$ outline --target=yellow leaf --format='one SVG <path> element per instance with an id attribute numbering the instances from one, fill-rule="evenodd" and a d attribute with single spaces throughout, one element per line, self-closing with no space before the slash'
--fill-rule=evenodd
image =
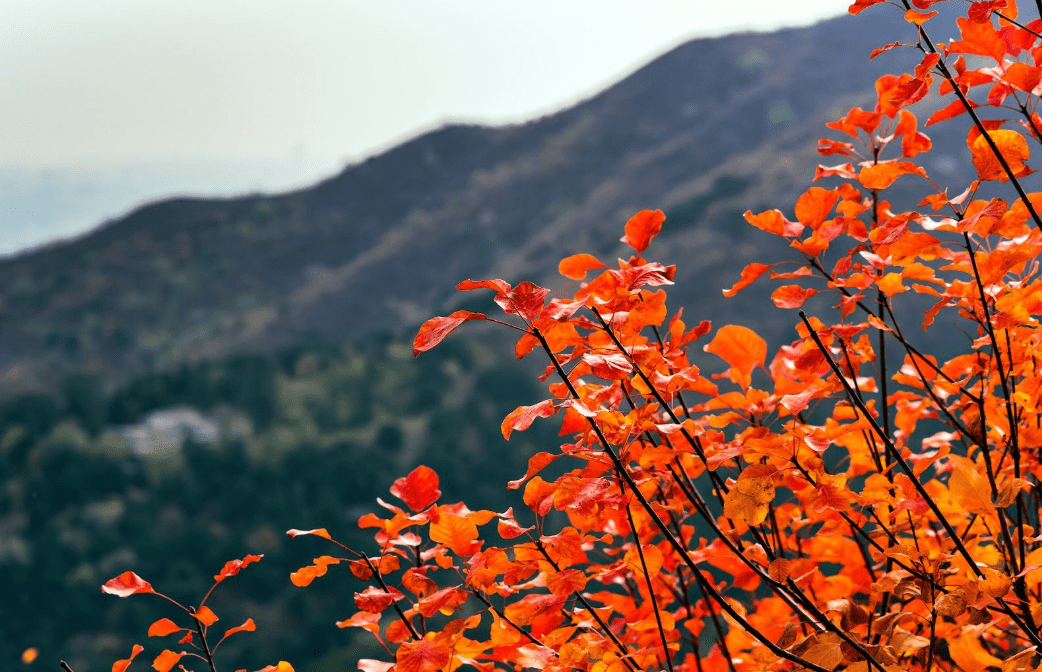
<path id="1" fill-rule="evenodd" d="M 972 460 L 956 455 L 949 455 L 948 459 L 954 464 L 955 469 L 949 478 L 948 486 L 953 502 L 967 512 L 982 515 L 995 514 L 995 509 L 991 501 L 992 489 L 986 475 L 980 471 Z"/>
<path id="2" fill-rule="evenodd" d="M 948 638 L 949 648 L 949 654 L 952 660 L 962 672 L 983 672 L 987 668 L 993 666 L 1001 668 L 1003 661 L 988 653 L 980 644 L 977 634 L 980 628 L 968 627 L 958 637 Z"/>
<path id="3" fill-rule="evenodd" d="M 775 487 L 771 475 L 776 470 L 766 465 L 753 464 L 746 468 L 724 498 L 724 513 L 728 518 L 739 519 L 750 525 L 757 525 L 765 519 L 775 495 Z"/>
<path id="4" fill-rule="evenodd" d="M 1014 176 L 1019 176 L 1028 172 L 1028 167 L 1023 163 L 1030 157 L 1030 150 L 1024 137 L 1016 131 L 1000 129 L 988 131 L 990 137 L 1007 163 Z M 982 134 L 971 145 L 972 159 L 980 180 L 995 180 L 1008 181 L 1010 178 L 989 146 L 986 138 Z"/>

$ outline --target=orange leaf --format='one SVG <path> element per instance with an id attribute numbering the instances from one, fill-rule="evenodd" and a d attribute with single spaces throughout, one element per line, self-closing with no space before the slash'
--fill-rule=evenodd
<path id="1" fill-rule="evenodd" d="M 154 659 L 153 668 L 158 672 L 169 672 L 185 654 L 185 652 L 176 653 L 169 650 L 165 650 Z"/>
<path id="2" fill-rule="evenodd" d="M 967 512 L 983 515 L 993 514 L 995 510 L 991 500 L 992 491 L 990 483 L 986 475 L 980 472 L 973 461 L 967 458 L 956 455 L 949 455 L 947 459 L 954 464 L 955 469 L 949 478 L 948 487 L 954 503 Z"/>
<path id="3" fill-rule="evenodd" d="M 925 125 L 928 126 L 958 116 L 968 111 L 960 99 L 956 100 L 934 113 L 927 121 Z M 980 106 L 972 101 L 967 101 L 970 103 L 970 107 L 975 108 Z"/>
<path id="4" fill-rule="evenodd" d="M 256 672 L 294 672 L 294 669 L 291 664 L 285 661 L 279 661 L 279 663 L 273 666 L 271 665 L 266 666 Z"/>
<path id="5" fill-rule="evenodd" d="M 649 246 L 651 241 L 662 229 L 662 224 L 665 220 L 665 214 L 660 210 L 643 210 L 632 217 L 625 225 L 625 235 L 620 241 L 635 249 L 639 255 Z"/>
<path id="6" fill-rule="evenodd" d="M 771 298 L 775 305 L 781 308 L 791 309 L 801 307 L 806 299 L 816 294 L 817 290 L 810 288 L 805 289 L 798 285 L 793 284 L 779 287 L 772 293 Z"/>
<path id="7" fill-rule="evenodd" d="M 978 635 L 969 627 L 959 632 L 959 636 L 948 638 L 949 655 L 959 670 L 963 672 L 983 672 L 990 667 L 1002 667 L 1003 661 L 988 653 L 980 643 Z"/>
<path id="8" fill-rule="evenodd" d="M 420 641 L 404 642 L 398 647 L 396 654 L 397 668 L 399 672 L 438 672 L 449 664 L 451 657 L 451 651 L 445 643 L 425 639 Z"/>
<path id="9" fill-rule="evenodd" d="M 156 621 L 151 625 L 148 631 L 148 636 L 151 637 L 169 635 L 182 629 L 178 625 L 168 618 L 164 618 Z"/>
<path id="10" fill-rule="evenodd" d="M 538 452 L 529 458 L 526 474 L 522 478 L 508 482 L 508 488 L 514 490 L 518 489 L 527 480 L 539 472 L 562 455 L 545 452 Z"/>
<path id="11" fill-rule="evenodd" d="M 900 273 L 892 272 L 887 274 L 876 282 L 876 287 L 887 296 L 890 297 L 908 290 L 902 283 L 902 276 Z"/>
<path id="12" fill-rule="evenodd" d="M 466 517 L 448 513 L 441 513 L 436 521 L 431 524 L 429 534 L 432 541 L 445 544 L 457 554 L 462 556 L 469 555 L 472 543 L 478 536 L 476 525 Z"/>
<path id="13" fill-rule="evenodd" d="M 788 221 L 779 210 L 769 210 L 758 214 L 754 214 L 750 211 L 746 211 L 744 216 L 747 221 L 754 226 L 760 229 L 773 234 L 786 237 L 793 237 L 801 234 L 804 227 L 801 223 Z"/>
<path id="14" fill-rule="evenodd" d="M 568 278 L 575 280 L 580 280 L 584 279 L 588 271 L 603 268 L 607 266 L 591 255 L 584 253 L 580 253 L 562 259 L 558 268 L 560 274 Z"/>
<path id="15" fill-rule="evenodd" d="M 205 626 L 210 626 L 219 619 L 213 611 L 208 606 L 202 606 L 192 615 Z"/>
<path id="16" fill-rule="evenodd" d="M 293 538 L 298 536 L 311 535 L 318 536 L 331 541 L 331 537 L 325 528 L 316 528 L 318 529 L 306 530 L 292 529 L 287 531 L 287 535 Z"/>
<path id="17" fill-rule="evenodd" d="M 305 587 L 311 584 L 316 577 L 319 576 L 318 572 L 320 568 L 313 566 L 307 566 L 299 569 L 295 572 L 290 573 L 291 582 L 298 587 Z"/>
<path id="18" fill-rule="evenodd" d="M 431 349 L 439 343 L 449 334 L 465 322 L 476 319 L 483 320 L 488 319 L 484 314 L 463 310 L 459 310 L 446 317 L 435 317 L 427 320 L 422 326 L 414 339 L 413 352 L 414 356 Z"/>
<path id="19" fill-rule="evenodd" d="M 391 494 L 399 498 L 413 511 L 419 512 L 435 502 L 441 495 L 439 488 L 439 478 L 435 471 L 424 465 L 419 465 L 405 477 L 399 478 L 395 481 L 390 490 Z"/>
<path id="20" fill-rule="evenodd" d="M 730 518 L 743 520 L 749 525 L 757 525 L 764 521 L 775 496 L 775 487 L 771 475 L 776 470 L 768 465 L 755 464 L 746 468 L 724 498 L 724 515 Z"/>
<path id="21" fill-rule="evenodd" d="M 836 190 L 828 190 L 818 187 L 812 187 L 798 198 L 795 205 L 795 214 L 799 222 L 804 225 L 816 229 L 824 222 L 833 207 L 840 197 Z"/>
<path id="22" fill-rule="evenodd" d="M 103 592 L 115 595 L 119 597 L 127 597 L 133 594 L 140 593 L 146 594 L 155 592 L 149 583 L 131 571 L 127 571 L 105 583 L 102 587 Z"/>
<path id="23" fill-rule="evenodd" d="M 407 626 L 401 620 L 395 620 L 386 627 L 385 631 L 385 635 L 388 641 L 394 643 L 399 643 L 408 640 L 412 638 L 412 634 Z M 377 621 L 377 628 L 379 627 Z"/>
<path id="24" fill-rule="evenodd" d="M 910 162 L 895 162 L 891 163 L 878 163 L 863 167 L 858 176 L 859 181 L 867 189 L 879 190 L 888 188 L 898 177 L 908 174 L 917 174 L 926 178 L 925 169 Z"/>
<path id="25" fill-rule="evenodd" d="M 501 431 L 505 439 L 509 440 L 511 433 L 516 430 L 523 431 L 529 428 L 536 417 L 546 418 L 552 416 L 556 411 L 552 400 L 545 400 L 537 404 L 530 406 L 520 406 L 506 416 L 501 425 Z"/>
<path id="26" fill-rule="evenodd" d="M 742 271 L 740 279 L 729 289 L 723 291 L 723 295 L 728 298 L 735 296 L 740 291 L 754 282 L 769 270 L 773 268 L 776 264 L 749 263 Z"/>
<path id="27" fill-rule="evenodd" d="M 1024 63 L 1018 62 L 1013 62 L 1003 76 L 1003 80 L 1023 91 L 1030 93 L 1037 87 L 1042 79 L 1042 68 L 1035 66 L 1030 66 Z"/>
<path id="28" fill-rule="evenodd" d="M 231 628 L 224 634 L 223 639 L 237 632 L 248 631 L 256 631 L 256 625 L 252 618 L 248 618 L 242 625 Z"/>
<path id="29" fill-rule="evenodd" d="M 290 577 L 293 584 L 299 587 L 304 587 L 310 584 L 317 577 L 323 576 L 328 572 L 328 565 L 339 564 L 340 559 L 325 555 L 314 559 L 314 565 L 301 568 L 295 572 L 291 573 Z"/>
<path id="30" fill-rule="evenodd" d="M 751 382 L 751 372 L 755 367 L 763 365 L 766 357 L 767 349 L 765 340 L 748 328 L 737 325 L 726 325 L 719 330 L 713 340 L 702 349 L 707 352 L 717 355 L 730 365 L 730 380 L 743 387 L 748 387 Z"/>
<path id="31" fill-rule="evenodd" d="M 987 131 L 1015 177 L 1019 177 L 1028 170 L 1024 163 L 1029 157 L 1030 151 L 1024 136 L 1015 131 L 1000 129 Z M 972 159 L 980 180 L 995 180 L 1008 181 L 1009 177 L 990 148 L 985 137 L 981 135 L 971 145 Z"/>
<path id="32" fill-rule="evenodd" d="M 117 661 L 112 665 L 111 672 L 125 672 L 128 668 L 136 656 L 144 650 L 144 649 L 141 645 L 135 644 L 132 649 L 132 653 L 128 659 L 122 659 Z"/>
<path id="33" fill-rule="evenodd" d="M 907 10 L 905 14 L 905 20 L 910 23 L 920 26 L 927 21 L 937 15 L 938 11 L 927 12 L 929 13 L 919 12 L 915 10 Z"/>
<path id="34" fill-rule="evenodd" d="M 790 571 L 790 561 L 781 557 L 773 559 L 768 566 L 768 575 L 772 580 L 783 583 L 788 579 Z"/>
<path id="35" fill-rule="evenodd" d="M 355 627 L 364 629 L 375 635 L 379 633 L 379 623 L 381 616 L 379 612 L 371 612 L 359 611 L 349 618 L 341 621 L 336 622 L 336 626 L 341 629 L 351 627 Z"/>

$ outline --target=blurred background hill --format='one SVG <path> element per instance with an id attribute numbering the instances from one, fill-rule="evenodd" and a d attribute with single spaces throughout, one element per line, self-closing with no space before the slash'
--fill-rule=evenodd
<path id="1" fill-rule="evenodd" d="M 156 600 L 120 600 L 98 593 L 99 584 L 128 568 L 186 602 L 201 594 L 224 561 L 257 552 L 267 556 L 220 589 L 213 607 L 229 625 L 254 616 L 261 634 L 228 644 L 234 666 L 252 669 L 285 658 L 302 671 L 351 669 L 355 658 L 376 655 L 372 641 L 332 626 L 353 611 L 354 580 L 339 571 L 304 592 L 289 585 L 288 572 L 329 550 L 303 539 L 287 543 L 286 528 L 328 527 L 339 539 L 366 546 L 353 524 L 398 476 L 422 461 L 440 472 L 446 497 L 501 511 L 513 503 L 502 484 L 521 475 L 528 456 L 556 435 L 551 421 L 504 444 L 498 423 L 515 405 L 539 401 L 538 362 L 514 362 L 508 338 L 478 328 L 413 361 L 409 341 L 424 318 L 461 308 L 490 309 L 491 296 L 459 295 L 452 289 L 460 279 L 496 277 L 563 288 L 556 262 L 570 253 L 591 252 L 608 261 L 627 253 L 618 241 L 627 218 L 642 208 L 665 210 L 666 227 L 648 256 L 679 267 L 670 302 L 692 320 L 747 324 L 778 344 L 792 334 L 793 315 L 769 309 L 765 291 L 752 289 L 729 301 L 720 295 L 748 261 L 778 258 L 785 252 L 742 220 L 745 209 L 790 208 L 821 160 L 812 150 L 827 121 L 855 105 L 874 106 L 874 77 L 905 67 L 914 54 L 898 50 L 869 62 L 871 49 L 908 34 L 887 12 L 868 13 L 806 27 L 691 41 L 569 109 L 509 126 L 446 125 L 293 191 L 228 198 L 181 198 L 150 203 L 81 236 L 0 259 L 0 569 L 5 575 L 0 621 L 0 667 L 34 645 L 51 659 L 65 658 L 79 672 L 104 669 L 144 638 L 143 624 L 165 615 Z M 936 180 L 965 183 L 954 158 L 961 139 L 931 132 L 937 146 L 927 164 Z"/>

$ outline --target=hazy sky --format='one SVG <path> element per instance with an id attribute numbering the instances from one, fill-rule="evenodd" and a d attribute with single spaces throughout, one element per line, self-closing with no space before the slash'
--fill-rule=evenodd
<path id="1" fill-rule="evenodd" d="M 845 12 L 847 0 L 666 1 L 574 0 L 170 0 L 1 0 L 0 5 L 0 164 L 39 167 L 143 162 L 173 159 L 266 159 L 299 156 L 337 160 L 356 159 L 450 120 L 497 122 L 524 120 L 587 96 L 688 38 L 750 28 L 765 29 L 806 23 Z"/>

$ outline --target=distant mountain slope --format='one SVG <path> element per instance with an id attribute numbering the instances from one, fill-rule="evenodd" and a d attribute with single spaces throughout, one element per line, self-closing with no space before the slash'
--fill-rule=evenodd
<path id="1" fill-rule="evenodd" d="M 496 276 L 557 284 L 556 263 L 561 256 L 584 250 L 611 257 L 624 252 L 618 242 L 622 223 L 639 208 L 662 208 L 669 215 L 664 236 L 649 254 L 680 266 L 673 302 L 717 322 L 742 321 L 777 335 L 789 328 L 791 314 L 778 321 L 749 298 L 721 302 L 719 289 L 733 283 L 743 263 L 770 255 L 765 238 L 749 231 L 739 215 L 747 208 L 787 208 L 813 175 L 815 139 L 825 133 L 823 122 L 855 104 L 874 105 L 873 80 L 884 70 L 898 70 L 914 55 L 895 50 L 869 63 L 870 49 L 910 35 L 897 13 L 881 11 L 840 18 L 805 28 L 693 41 L 668 53 L 602 93 L 570 109 L 523 125 L 500 128 L 449 126 L 417 138 L 308 189 L 282 195 L 220 200 L 173 200 L 147 206 L 81 240 L 58 245 L 0 263 L 0 389 L 5 393 L 37 387 L 53 388 L 69 370 L 89 369 L 120 378 L 139 371 L 246 349 L 267 350 L 309 334 L 351 336 L 375 329 L 409 330 L 432 313 L 451 309 L 460 300 L 451 289 L 460 279 Z"/>

